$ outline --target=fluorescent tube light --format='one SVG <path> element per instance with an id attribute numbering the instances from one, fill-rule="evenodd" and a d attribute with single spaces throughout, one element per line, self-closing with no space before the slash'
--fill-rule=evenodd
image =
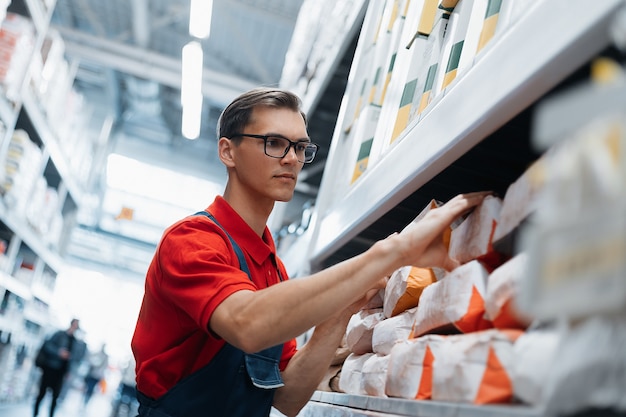
<path id="1" fill-rule="evenodd" d="M 182 48 L 182 72 L 181 93 L 182 117 L 182 135 L 189 139 L 196 139 L 199 135 L 201 122 L 202 100 L 203 100 L 202 91 L 203 53 L 200 43 L 196 41 L 191 41 Z"/>
<path id="2" fill-rule="evenodd" d="M 212 0 L 191 0 L 189 27 L 189 34 L 194 37 L 201 39 L 207 38 L 210 33 L 213 2 Z"/>

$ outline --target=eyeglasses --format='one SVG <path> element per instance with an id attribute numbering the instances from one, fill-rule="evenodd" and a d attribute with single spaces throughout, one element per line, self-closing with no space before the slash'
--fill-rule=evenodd
<path id="1" fill-rule="evenodd" d="M 294 142 L 281 136 L 269 135 L 260 135 L 239 133 L 231 135 L 231 138 L 236 137 L 247 137 L 261 139 L 264 141 L 264 153 L 268 156 L 275 158 L 282 158 L 286 156 L 292 146 L 294 149 L 298 162 L 304 163 L 308 163 L 312 162 L 319 147 L 317 144 L 306 141 L 300 141 Z"/>

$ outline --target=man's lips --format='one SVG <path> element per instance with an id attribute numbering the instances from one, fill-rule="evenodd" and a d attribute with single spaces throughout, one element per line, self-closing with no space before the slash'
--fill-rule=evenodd
<path id="1" fill-rule="evenodd" d="M 275 177 L 281 179 L 294 180 L 294 181 L 296 180 L 296 176 L 294 174 L 288 173 L 282 173 L 284 174 L 279 174 L 275 175 Z"/>

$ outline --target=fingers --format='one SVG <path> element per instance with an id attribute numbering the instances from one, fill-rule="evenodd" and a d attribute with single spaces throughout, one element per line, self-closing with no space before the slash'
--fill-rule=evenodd
<path id="1" fill-rule="evenodd" d="M 465 201 L 469 204 L 477 204 L 481 202 L 486 196 L 494 194 L 492 191 L 478 191 L 480 192 L 475 192 L 459 194 L 449 201 L 450 202 L 461 201 Z"/>
<path id="2" fill-rule="evenodd" d="M 457 195 L 442 206 L 448 208 L 456 215 L 460 215 L 469 210 L 475 207 L 481 203 L 486 196 L 493 195 L 493 192 L 489 191 L 479 191 L 481 192 L 476 192 L 461 194 Z"/>
<path id="3" fill-rule="evenodd" d="M 449 257 L 444 258 L 443 262 L 442 263 L 442 268 L 449 272 L 460 266 L 460 262 L 448 256 Z"/>

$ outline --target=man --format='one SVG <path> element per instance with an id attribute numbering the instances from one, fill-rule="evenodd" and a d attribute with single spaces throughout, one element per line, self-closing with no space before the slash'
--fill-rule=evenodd
<path id="1" fill-rule="evenodd" d="M 455 198 L 441 208 L 432 211 L 420 222 L 375 244 L 363 254 L 307 277 L 290 280 L 276 250 L 266 223 L 276 201 L 288 201 L 292 198 L 298 175 L 304 164 L 313 161 L 317 148 L 308 138 L 305 116 L 300 109 L 300 100 L 292 94 L 278 89 L 260 88 L 241 94 L 222 112 L 218 128 L 218 155 L 228 172 L 228 180 L 223 196 L 218 196 L 206 210 L 213 218 L 200 214 L 187 217 L 165 231 L 146 276 L 145 293 L 132 342 L 137 368 L 137 387 L 141 416 L 153 415 L 166 416 L 268 416 L 272 405 L 285 415 L 295 416 L 306 403 L 324 375 L 343 336 L 349 319 L 385 282 L 385 278 L 398 268 L 407 265 L 453 267 L 455 263 L 448 257 L 442 238 L 443 230 L 456 218 L 480 202 L 486 193 L 475 193 Z M 294 338 L 313 327 L 314 332 L 306 344 L 297 351 Z"/>
<path id="2" fill-rule="evenodd" d="M 49 388 L 52 394 L 49 416 L 53 417 L 65 377 L 68 371 L 70 362 L 74 356 L 78 345 L 75 334 L 79 327 L 79 320 L 73 318 L 68 329 L 55 332 L 50 338 L 45 341 L 42 347 L 44 355 L 41 365 L 42 375 L 41 375 L 39 391 L 35 402 L 33 415 L 36 417 L 39 412 L 40 404 L 46 393 Z"/>

